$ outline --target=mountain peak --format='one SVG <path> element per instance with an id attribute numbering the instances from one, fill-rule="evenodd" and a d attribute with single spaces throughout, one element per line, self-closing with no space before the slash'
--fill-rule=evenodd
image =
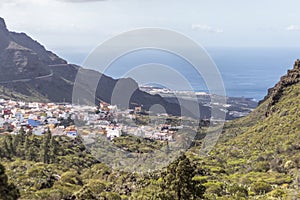
<path id="1" fill-rule="evenodd" d="M 5 29 L 6 30 L 7 29 L 6 24 L 4 19 L 0 17 L 0 29 Z"/>
<path id="2" fill-rule="evenodd" d="M 300 60 L 298 58 L 295 62 L 294 67 L 294 69 L 300 69 Z"/>

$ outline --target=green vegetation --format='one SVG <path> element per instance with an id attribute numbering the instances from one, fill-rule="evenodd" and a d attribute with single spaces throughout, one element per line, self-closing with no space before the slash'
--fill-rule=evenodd
<path id="1" fill-rule="evenodd" d="M 20 195 L 18 189 L 12 184 L 8 182 L 8 178 L 6 174 L 5 175 L 5 170 L 4 166 L 0 164 L 0 198 L 2 199 L 4 197 L 8 200 L 12 199 L 17 199 Z"/>
<path id="2" fill-rule="evenodd" d="M 129 152 L 142 153 L 152 153 L 156 150 L 158 150 L 165 146 L 166 146 L 166 142 L 162 142 L 152 139 L 148 139 L 127 135 L 129 136 L 124 136 L 116 138 L 113 141 L 114 145 Z"/>
<path id="3" fill-rule="evenodd" d="M 0 172 L 0 194 L 2 199 L 27 199 L 80 199 L 145 200 L 149 199 L 172 200 L 201 199 L 214 200 L 235 199 L 239 200 L 246 199 L 300 199 L 300 193 L 300 117 L 300 83 L 286 76 L 287 83 L 276 85 L 275 95 L 269 94 L 269 98 L 264 101 L 256 110 L 246 117 L 226 123 L 222 135 L 213 150 L 205 157 L 200 155 L 202 140 L 209 132 L 203 127 L 192 126 L 198 133 L 195 140 L 187 152 L 166 167 L 161 170 L 142 174 L 118 171 L 95 159 L 82 143 L 80 137 L 72 139 L 64 136 L 54 136 L 48 131 L 42 136 L 35 136 L 30 133 L 26 133 L 21 129 L 19 135 L 5 135 L 0 138 L 0 155 L 1 159 Z M 118 137 L 113 142 L 115 146 L 139 156 L 153 153 L 166 152 L 169 147 L 166 142 L 151 140 L 130 136 Z M 189 134 L 188 129 L 184 129 L 180 135 Z"/>
<path id="4" fill-rule="evenodd" d="M 206 180 L 199 178 L 204 173 L 198 168 L 184 155 L 169 166 L 165 171 L 142 174 L 128 173 L 114 170 L 102 163 L 94 159 L 81 142 L 80 138 L 73 139 L 63 136 L 54 136 L 48 131 L 42 136 L 36 136 L 31 134 L 27 134 L 21 129 L 18 135 L 6 135 L 0 138 L 0 142 L 3 147 L 0 152 L 1 157 L 1 161 L 7 169 L 7 174 L 10 179 L 19 190 L 21 195 L 21 199 L 113 199 L 150 199 L 153 195 L 160 199 L 201 199 L 206 188 L 201 184 Z M 142 140 L 138 142 L 136 137 L 126 136 L 115 141 L 116 144 L 121 145 L 132 151 L 138 150 L 142 153 L 145 146 L 152 151 L 156 148 L 160 148 L 164 144 L 158 141 Z M 10 199 L 17 199 L 19 193 L 15 189 L 14 196 Z M 12 193 L 13 184 L 5 186 Z M 135 148 L 130 148 L 133 144 Z"/>
<path id="5" fill-rule="evenodd" d="M 28 199 L 35 199 L 50 193 L 62 198 L 70 196 L 76 191 L 80 189 L 83 184 L 82 181 L 68 181 L 67 177 L 68 173 L 72 178 L 76 177 L 71 172 L 76 173 L 93 165 L 99 163 L 86 150 L 78 137 L 72 140 L 67 137 L 52 137 L 49 131 L 44 134 L 44 136 L 35 136 L 31 134 L 25 134 L 21 128 L 19 135 L 6 135 L 0 138 L 0 143 L 3 148 L 0 149 L 1 161 L 3 165 L 7 168 L 7 174 L 16 187 L 20 190 L 21 198 Z"/>
<path id="6" fill-rule="evenodd" d="M 299 108 L 300 102 L 300 84 L 298 83 L 285 88 L 282 92 L 280 99 L 270 107 L 270 98 L 263 103 L 253 112 L 249 116 L 230 122 L 225 125 L 224 131 L 218 143 L 208 157 L 201 158 L 193 155 L 194 160 L 206 171 L 208 179 L 204 185 L 206 189 L 204 196 L 208 199 L 260 199 L 297 199 L 299 194 L 300 172 L 300 152 L 299 154 L 300 128 Z M 199 151 L 199 147 L 194 147 L 190 150 L 194 152 Z M 267 117 L 265 113 L 271 112 L 267 109 L 273 110 Z M 232 190 L 233 185 L 235 189 Z"/>
<path id="7" fill-rule="evenodd" d="M 197 169 L 184 154 L 179 159 L 174 162 L 167 167 L 166 171 L 160 173 L 158 177 L 150 179 L 145 187 L 133 193 L 132 199 L 138 199 L 142 200 L 147 199 L 162 199 L 160 200 L 169 199 L 167 200 L 177 199 L 181 200 L 188 199 L 202 199 L 205 189 L 203 185 L 205 181 L 204 179 L 200 179 L 196 178 L 203 175 L 203 171 Z"/>

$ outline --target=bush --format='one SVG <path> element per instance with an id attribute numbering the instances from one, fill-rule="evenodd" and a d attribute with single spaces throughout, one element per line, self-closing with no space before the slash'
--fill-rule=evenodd
<path id="1" fill-rule="evenodd" d="M 102 194 L 101 192 L 101 197 L 102 197 L 107 200 L 122 200 L 120 195 L 116 193 L 112 192 L 103 192 Z"/>
<path id="2" fill-rule="evenodd" d="M 61 176 L 60 182 L 74 185 L 82 185 L 82 181 L 78 173 L 74 170 L 70 170 L 70 171 L 63 173 Z"/>
<path id="3" fill-rule="evenodd" d="M 261 182 L 256 182 L 252 183 L 250 187 L 252 192 L 253 192 L 258 195 L 260 194 L 264 194 L 270 192 L 272 189 L 271 185 L 265 182 L 259 181 Z"/>
<path id="4" fill-rule="evenodd" d="M 202 184 L 205 186 L 206 190 L 206 192 L 204 193 L 209 194 L 214 194 L 220 196 L 221 196 L 223 191 L 224 185 L 224 183 L 220 182 L 209 182 Z"/>
<path id="5" fill-rule="evenodd" d="M 88 184 L 87 185 L 93 193 L 98 194 L 102 192 L 106 189 L 106 186 L 104 182 L 100 180 L 90 180 Z"/>
<path id="6" fill-rule="evenodd" d="M 235 183 L 236 184 L 234 184 L 227 186 L 227 191 L 231 194 L 229 195 L 233 195 L 237 197 L 247 197 L 248 195 L 248 190 L 246 188 Z"/>
<path id="7" fill-rule="evenodd" d="M 257 162 L 253 165 L 254 171 L 259 172 L 267 172 L 270 168 L 270 167 L 269 163 L 265 161 L 260 161 L 262 162 Z"/>
<path id="8" fill-rule="evenodd" d="M 58 189 L 42 189 L 44 190 L 40 190 L 36 192 L 35 193 L 34 198 L 37 199 L 41 200 L 46 199 L 62 199 L 67 198 L 71 196 L 70 194 L 64 194 L 63 191 L 62 191 Z M 32 196 L 31 198 L 33 198 Z"/>
<path id="9" fill-rule="evenodd" d="M 269 196 L 276 198 L 280 198 L 280 199 L 284 197 L 286 195 L 285 191 L 279 188 L 276 189 L 270 192 Z"/>

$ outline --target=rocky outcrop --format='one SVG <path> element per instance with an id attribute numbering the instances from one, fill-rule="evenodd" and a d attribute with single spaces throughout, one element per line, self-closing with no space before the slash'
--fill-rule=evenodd
<path id="1" fill-rule="evenodd" d="M 0 45 L 0 53 L 8 46 L 9 42 L 9 31 L 7 29 L 5 22 L 1 17 L 0 20 L 0 42 L 1 40 Z"/>
<path id="2" fill-rule="evenodd" d="M 300 59 L 296 60 L 294 66 L 292 70 L 288 70 L 287 74 L 281 77 L 280 81 L 272 88 L 269 89 L 268 92 L 267 96 L 261 101 L 260 100 L 259 105 L 268 100 L 270 100 L 270 102 L 268 104 L 267 113 L 266 111 L 266 116 L 269 116 L 273 111 L 274 106 L 281 98 L 283 94 L 285 88 L 298 83 L 300 82 Z"/>

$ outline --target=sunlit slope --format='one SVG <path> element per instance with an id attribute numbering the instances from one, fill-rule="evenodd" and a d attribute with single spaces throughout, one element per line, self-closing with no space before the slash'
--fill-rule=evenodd
<path id="1" fill-rule="evenodd" d="M 213 151 L 211 151 L 209 156 L 197 159 L 207 172 L 207 197 L 213 199 L 217 196 L 236 196 L 235 192 L 228 192 L 234 185 L 240 193 L 241 197 L 254 198 L 254 196 L 259 196 L 263 199 L 270 198 L 291 199 L 298 195 L 298 189 L 300 177 L 300 143 L 300 78 L 299 61 L 297 61 L 293 69 L 288 71 L 287 75 L 283 76 L 277 84 L 269 90 L 268 94 L 264 100 L 260 102 L 259 107 L 246 117 L 226 123 L 223 133 Z"/>

